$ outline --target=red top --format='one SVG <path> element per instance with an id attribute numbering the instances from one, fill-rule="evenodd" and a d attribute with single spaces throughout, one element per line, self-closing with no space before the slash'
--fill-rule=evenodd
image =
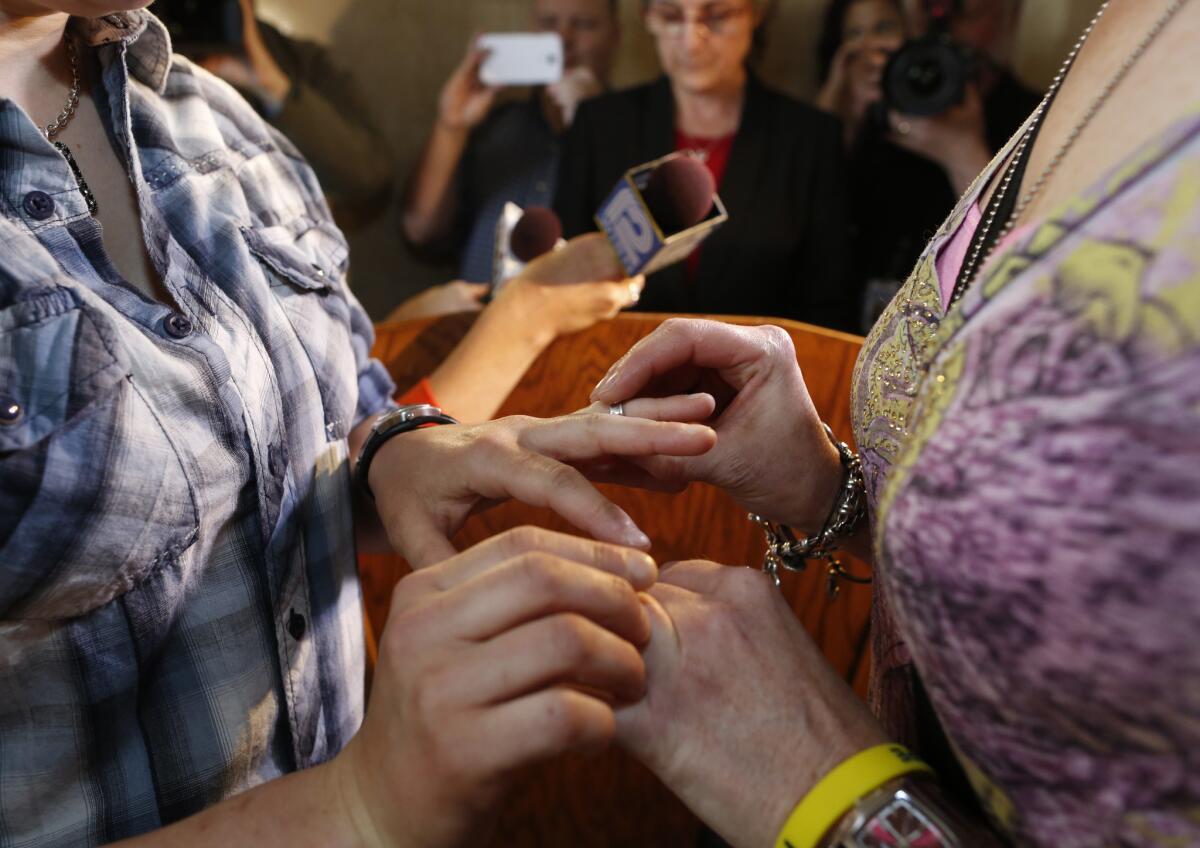
<path id="1" fill-rule="evenodd" d="M 735 135 L 733 134 L 720 138 L 707 138 L 686 135 L 676 128 L 675 133 L 675 150 L 681 152 L 702 152 L 704 158 L 702 160 L 713 177 L 715 185 L 719 188 L 729 161 Z M 689 282 L 695 280 L 702 250 L 702 245 L 689 255 L 686 261 L 686 269 Z"/>

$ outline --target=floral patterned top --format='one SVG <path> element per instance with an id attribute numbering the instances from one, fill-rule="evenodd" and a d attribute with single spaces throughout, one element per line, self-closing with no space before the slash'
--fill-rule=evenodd
<path id="1" fill-rule="evenodd" d="M 864 346 L 854 377 L 855 432 L 867 473 L 879 580 L 874 622 L 872 703 L 891 734 L 937 759 L 937 741 L 948 742 L 945 774 L 963 773 L 994 824 L 1017 844 L 1043 846 L 1200 845 L 1200 103 L 1189 116 L 1012 243 L 986 267 L 959 305 L 943 312 L 934 261 L 997 166 L 994 162 L 951 215 Z"/>

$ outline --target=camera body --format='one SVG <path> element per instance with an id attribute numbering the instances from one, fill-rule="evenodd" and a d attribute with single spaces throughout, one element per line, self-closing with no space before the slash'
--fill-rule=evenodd
<path id="1" fill-rule="evenodd" d="M 243 49 L 243 23 L 240 3 L 236 0 L 155 0 L 150 9 L 165 25 L 171 37 L 173 49 L 177 52 L 194 58 L 217 54 L 240 53 Z"/>
<path id="2" fill-rule="evenodd" d="M 959 10 L 960 3 L 949 0 L 925 0 L 930 29 L 926 35 L 906 42 L 890 58 L 882 76 L 883 102 L 887 109 L 909 116 L 930 116 L 940 114 L 963 100 L 968 83 L 977 78 L 980 68 L 979 58 L 973 49 L 954 40 L 950 33 L 950 20 Z"/>

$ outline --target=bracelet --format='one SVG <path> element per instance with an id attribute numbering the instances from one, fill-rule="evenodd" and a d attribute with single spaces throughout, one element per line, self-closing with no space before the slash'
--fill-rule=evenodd
<path id="1" fill-rule="evenodd" d="M 842 762 L 826 775 L 801 799 L 785 822 L 775 842 L 776 848 L 819 848 L 825 835 L 862 799 L 880 787 L 899 777 L 916 772 L 932 773 L 932 769 L 901 745 L 888 743 L 867 749 Z"/>
<path id="2" fill-rule="evenodd" d="M 439 408 L 428 404 L 416 404 L 399 407 L 382 415 L 372 427 L 361 449 L 354 468 L 354 480 L 371 501 L 374 501 L 374 495 L 368 483 L 370 465 L 375 455 L 385 442 L 394 436 L 432 424 L 458 424 L 457 420 L 446 414 Z"/>
<path id="3" fill-rule="evenodd" d="M 781 585 L 779 573 L 780 568 L 796 572 L 805 571 L 808 559 L 825 558 L 828 562 L 828 591 L 831 598 L 838 594 L 839 580 L 844 579 L 854 583 L 869 584 L 872 579 L 854 576 L 845 570 L 840 560 L 832 556 L 838 548 L 838 540 L 853 536 L 860 521 L 866 513 L 866 492 L 861 457 L 837 438 L 830 427 L 822 421 L 822 426 L 831 442 L 837 449 L 844 472 L 841 487 L 832 509 L 821 528 L 816 534 L 799 540 L 790 528 L 754 514 L 749 515 L 750 520 L 762 526 L 766 535 L 767 549 L 763 564 L 763 571 L 770 575 L 777 588 Z"/>

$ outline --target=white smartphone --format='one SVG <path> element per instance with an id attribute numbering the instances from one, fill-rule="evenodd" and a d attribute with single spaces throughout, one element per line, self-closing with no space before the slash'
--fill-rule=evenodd
<path id="1" fill-rule="evenodd" d="M 563 74 L 563 43 L 558 33 L 489 33 L 481 36 L 478 42 L 480 47 L 489 51 L 480 68 L 479 76 L 481 81 L 487 85 L 544 85 L 559 81 Z"/>

